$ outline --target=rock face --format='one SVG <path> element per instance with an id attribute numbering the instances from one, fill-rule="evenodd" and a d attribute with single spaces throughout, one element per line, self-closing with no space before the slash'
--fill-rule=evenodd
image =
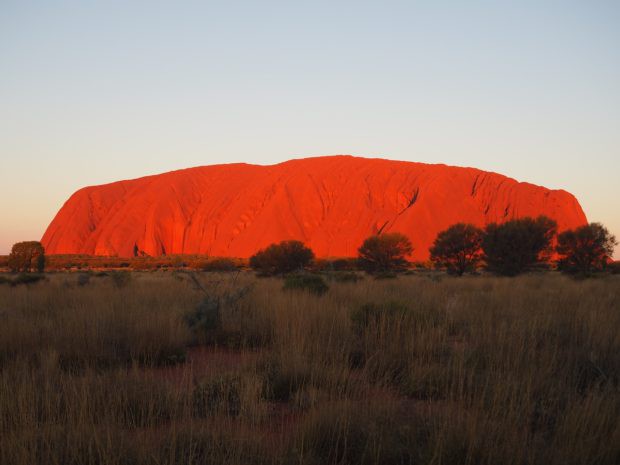
<path id="1" fill-rule="evenodd" d="M 357 249 L 367 236 L 381 232 L 401 232 L 409 236 L 414 246 L 412 260 L 427 260 L 428 250 L 438 232 L 457 222 L 468 222 L 479 226 L 520 217 L 546 215 L 556 220 L 560 231 L 586 223 L 586 217 L 574 196 L 564 190 L 551 190 L 478 169 L 346 156 L 331 156 L 293 160 L 270 166 L 231 164 L 200 167 L 82 189 L 73 194 L 57 214 L 41 240 L 48 254 L 84 254 L 130 256 L 137 254 L 208 254 L 212 256 L 248 257 L 271 243 L 286 239 L 301 240 L 311 247 L 318 257 L 355 257 Z"/>

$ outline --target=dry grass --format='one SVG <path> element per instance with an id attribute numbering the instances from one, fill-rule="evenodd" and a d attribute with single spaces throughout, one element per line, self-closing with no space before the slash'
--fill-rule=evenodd
<path id="1" fill-rule="evenodd" d="M 303 291 L 283 291 L 281 279 L 257 279 L 250 274 L 201 274 L 133 272 L 129 277 L 92 276 L 87 280 L 74 274 L 47 274 L 47 281 L 21 286 L 0 285 L 0 463 L 5 464 L 358 464 L 620 464 L 620 279 L 616 276 L 578 282 L 552 273 L 515 278 L 402 276 L 391 280 L 340 280 L 331 275 L 329 292 L 321 296 Z M 209 317 L 189 326 L 199 307 Z"/>

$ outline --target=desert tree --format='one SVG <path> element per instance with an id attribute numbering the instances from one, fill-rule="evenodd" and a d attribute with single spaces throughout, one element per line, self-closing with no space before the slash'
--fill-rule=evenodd
<path id="1" fill-rule="evenodd" d="M 358 263 L 361 268 L 371 273 L 376 272 L 394 271 L 404 268 L 408 263 L 406 257 L 412 253 L 413 247 L 408 237 L 400 233 L 395 232 L 371 236 L 366 239 L 358 250 Z"/>
<path id="2" fill-rule="evenodd" d="M 11 252 L 8 258 L 8 266 L 11 271 L 16 272 L 27 272 L 32 271 L 43 272 L 45 265 L 45 250 L 41 243 L 37 241 L 25 241 L 13 244 Z"/>
<path id="3" fill-rule="evenodd" d="M 553 252 L 552 242 L 557 230 L 556 222 L 543 215 L 536 218 L 529 217 L 511 220 L 501 224 L 491 223 L 485 229 L 482 241 L 483 257 L 488 270 L 501 275 L 514 276 L 533 268 L 548 264 Z"/>
<path id="4" fill-rule="evenodd" d="M 430 259 L 436 266 L 446 268 L 448 273 L 460 276 L 469 271 L 474 271 L 480 261 L 482 253 L 481 248 L 483 231 L 472 224 L 459 223 L 451 226 L 438 234 L 430 250 Z"/>
<path id="5" fill-rule="evenodd" d="M 289 240 L 275 244 L 271 244 L 265 249 L 261 250 L 251 257 L 249 263 L 251 268 L 263 274 L 269 275 L 290 273 L 290 272 L 302 270 L 310 264 L 314 257 L 313 251 L 302 242 L 294 240 Z"/>
<path id="6" fill-rule="evenodd" d="M 558 235 L 557 242 L 556 251 L 559 257 L 558 264 L 558 268 L 564 272 L 581 274 L 585 276 L 604 269 L 611 260 L 615 246 L 617 245 L 616 238 L 601 223 L 591 223 L 572 230 L 567 230 Z"/>

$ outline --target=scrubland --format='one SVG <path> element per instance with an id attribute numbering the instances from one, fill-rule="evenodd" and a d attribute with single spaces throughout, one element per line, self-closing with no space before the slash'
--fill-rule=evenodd
<path id="1" fill-rule="evenodd" d="M 284 290 L 281 278 L 255 278 L 251 273 L 119 272 L 104 274 L 49 273 L 44 281 L 20 286 L 0 285 L 0 464 L 563 464 L 619 464 L 620 456 L 620 275 L 577 281 L 551 272 L 506 279 L 484 276 L 456 278 L 435 274 L 402 275 L 395 279 L 353 279 L 351 274 L 332 273 L 328 277 L 329 290 L 320 296 L 296 288 Z"/>

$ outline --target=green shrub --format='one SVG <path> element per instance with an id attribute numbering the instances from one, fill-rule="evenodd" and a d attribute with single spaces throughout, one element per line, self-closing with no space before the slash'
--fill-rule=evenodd
<path id="1" fill-rule="evenodd" d="M 251 268 L 265 275 L 283 274 L 292 272 L 302 270 L 308 266 L 314 257 L 314 253 L 300 241 L 289 240 L 291 241 L 283 241 L 278 244 L 272 244 L 265 249 L 261 250 L 251 257 L 249 263 Z"/>
<path id="2" fill-rule="evenodd" d="M 559 269 L 567 273 L 576 273 L 586 276 L 604 270 L 610 261 L 613 254 L 614 249 L 617 244 L 615 237 L 601 223 L 591 223 L 572 230 L 565 231 L 558 236 L 556 251 L 560 257 L 558 264 Z"/>
<path id="3" fill-rule="evenodd" d="M 185 320 L 189 327 L 195 335 L 201 338 L 208 338 L 213 335 L 214 332 L 221 329 L 221 318 L 220 299 L 212 296 L 205 296 L 192 312 L 189 313 L 185 316 Z"/>
<path id="4" fill-rule="evenodd" d="M 34 241 L 27 241 L 25 242 L 20 242 L 13 245 L 7 264 L 11 271 L 16 272 L 27 272 L 32 271 L 43 272 L 45 267 L 45 251 L 40 242 Z"/>
<path id="5" fill-rule="evenodd" d="M 481 247 L 483 231 L 472 224 L 458 223 L 439 233 L 436 238 L 433 245 L 430 249 L 430 253 L 431 261 L 438 267 L 447 269 L 448 273 L 460 276 L 467 272 L 475 270 L 482 255 Z"/>
<path id="6" fill-rule="evenodd" d="M 556 233 L 557 226 L 555 221 L 543 216 L 536 218 L 525 218 L 512 220 L 501 224 L 492 223 L 486 226 L 482 242 L 482 247 L 487 269 L 497 274 L 508 276 L 514 276 L 534 268 L 547 265 L 552 252 L 552 240 Z"/>
<path id="7" fill-rule="evenodd" d="M 316 295 L 320 296 L 326 293 L 329 289 L 329 287 L 325 281 L 320 275 L 308 274 L 295 274 L 293 275 L 289 275 L 285 277 L 285 281 L 283 286 L 283 290 L 304 290 Z"/>
<path id="8" fill-rule="evenodd" d="M 401 270 L 407 266 L 408 262 L 406 258 L 412 253 L 413 249 L 412 245 L 408 237 L 400 233 L 387 233 L 373 236 L 366 239 L 358 251 L 359 256 L 358 261 L 360 267 L 366 271 L 371 273 Z"/>

